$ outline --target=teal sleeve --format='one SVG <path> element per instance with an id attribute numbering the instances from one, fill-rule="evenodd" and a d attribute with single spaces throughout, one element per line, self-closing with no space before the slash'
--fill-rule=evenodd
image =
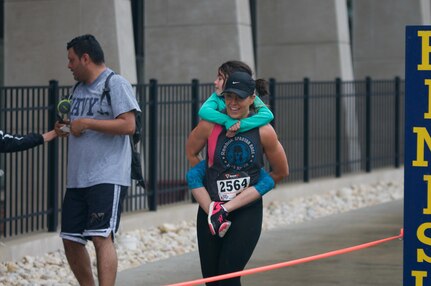
<path id="1" fill-rule="evenodd" d="M 228 129 L 238 121 L 231 118 L 226 114 L 220 112 L 226 108 L 225 103 L 222 97 L 219 96 L 214 92 L 203 104 L 200 109 L 198 115 L 203 119 L 224 126 Z"/>
<path id="2" fill-rule="evenodd" d="M 189 169 L 186 175 L 186 179 L 188 184 L 188 188 L 191 189 L 200 188 L 198 187 L 203 187 L 203 181 L 206 170 L 206 160 L 202 160 L 197 164 L 193 167 Z"/>
<path id="3" fill-rule="evenodd" d="M 265 125 L 271 122 L 274 118 L 273 114 L 270 110 L 261 99 L 257 96 L 256 97 L 254 103 L 257 113 L 252 116 L 245 118 L 241 120 L 239 132 L 244 132 L 254 128 L 260 127 Z"/>

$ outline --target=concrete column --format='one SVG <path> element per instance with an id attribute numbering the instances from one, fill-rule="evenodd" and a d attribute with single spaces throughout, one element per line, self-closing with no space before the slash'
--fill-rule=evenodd
<path id="1" fill-rule="evenodd" d="M 123 75 L 132 83 L 136 82 L 136 73 L 130 0 L 94 0 L 90 1 L 80 0 L 38 0 L 26 1 L 4 0 L 5 18 L 4 52 L 5 58 L 5 74 L 4 79 L 5 85 L 47 85 L 49 80 L 58 79 L 61 85 L 70 84 L 74 81 L 67 67 L 67 60 L 66 43 L 76 36 L 89 33 L 94 34 L 104 48 L 106 64 L 117 72 Z"/>
<path id="2" fill-rule="evenodd" d="M 225 61 L 234 59 L 244 61 L 254 69 L 249 2 L 248 0 L 220 0 L 216 1 L 188 0 L 177 1 L 169 0 L 146 0 L 145 5 L 145 72 L 146 82 L 151 78 L 156 78 L 162 83 L 190 82 L 191 78 L 198 78 L 202 82 L 213 82 L 216 76 L 218 67 Z"/>
<path id="3" fill-rule="evenodd" d="M 271 1 L 257 1 L 257 69 L 259 77 L 273 77 L 280 81 L 302 80 L 305 76 L 313 80 L 332 80 L 337 77 L 347 81 L 353 78 L 350 48 L 346 0 L 324 0 L 320 1 L 308 0 L 273 0 Z"/>
<path id="4" fill-rule="evenodd" d="M 375 79 L 391 79 L 397 76 L 404 78 L 405 68 L 405 25 L 421 25 L 430 24 L 430 0 L 412 0 L 408 1 L 400 0 L 381 0 L 377 1 L 369 0 L 353 0 L 353 27 L 352 31 L 353 37 L 353 55 L 354 71 L 356 79 L 364 79 L 367 75 Z"/>
<path id="5" fill-rule="evenodd" d="M 305 0 L 274 0 L 272 1 L 257 1 L 257 66 L 258 76 L 265 78 L 274 77 L 278 82 L 287 81 L 298 81 L 306 77 L 313 81 L 332 81 L 338 77 L 345 81 L 353 80 L 353 70 L 352 66 L 346 0 L 327 0 L 321 1 Z M 358 125 L 354 98 L 342 97 L 342 104 L 345 126 L 343 135 L 347 140 L 343 149 L 349 161 L 356 161 L 361 156 L 358 134 Z M 310 103 L 310 118 L 314 124 L 310 126 L 312 134 L 324 138 L 328 133 L 335 134 L 335 118 L 327 117 L 333 110 L 333 104 L 326 105 L 319 102 L 319 100 L 313 99 Z M 320 160 L 331 162 L 335 157 L 335 149 L 322 150 L 322 146 L 317 145 L 312 142 L 309 150 L 321 150 L 319 154 Z M 287 118 L 278 118 L 277 129 L 282 130 L 297 130 L 297 124 Z M 357 165 L 350 168 L 357 169 Z M 296 108 L 287 105 L 287 108 Z M 297 146 L 299 150 L 303 146 Z M 298 164 L 302 162 L 291 162 Z M 344 95 L 348 91 L 343 91 Z"/>

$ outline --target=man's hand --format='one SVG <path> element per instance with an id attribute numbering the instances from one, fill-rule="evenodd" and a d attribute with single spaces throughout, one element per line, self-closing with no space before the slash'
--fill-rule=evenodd
<path id="1" fill-rule="evenodd" d="M 79 118 L 81 119 L 77 119 L 70 122 L 70 130 L 72 134 L 73 135 L 77 137 L 81 136 L 85 131 L 88 127 L 87 120 L 89 119 L 85 118 Z"/>
<path id="2" fill-rule="evenodd" d="M 69 126 L 70 122 L 68 120 L 64 120 L 63 122 L 56 121 L 54 128 L 56 134 L 60 137 L 66 137 L 70 134 L 68 133 L 66 128 Z"/>

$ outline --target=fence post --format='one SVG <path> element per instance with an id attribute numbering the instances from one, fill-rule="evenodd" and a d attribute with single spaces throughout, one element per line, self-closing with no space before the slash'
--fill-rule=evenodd
<path id="1" fill-rule="evenodd" d="M 304 78 L 303 82 L 304 86 L 304 108 L 303 113 L 304 135 L 304 144 L 303 149 L 304 147 L 303 160 L 304 167 L 303 172 L 303 181 L 305 182 L 309 182 L 309 80 L 308 78 Z"/>
<path id="2" fill-rule="evenodd" d="M 58 140 L 53 140 L 48 143 L 48 162 L 47 171 L 49 175 L 47 176 L 48 206 L 48 213 L 47 217 L 48 231 L 51 232 L 56 232 L 58 224 L 58 214 L 59 210 L 58 201 L 59 170 L 58 142 Z M 48 108 L 48 120 L 49 128 L 53 128 L 55 124 L 56 118 L 56 107 L 59 100 L 58 96 L 59 94 L 58 81 L 54 80 L 49 81 L 48 100 L 49 107 Z"/>
<path id="3" fill-rule="evenodd" d="M 275 121 L 276 115 L 275 117 L 276 111 L 275 107 L 276 105 L 276 81 L 274 78 L 270 78 L 269 81 L 269 102 L 270 108 L 274 116 L 274 118 L 270 123 L 275 129 Z"/>
<path id="4" fill-rule="evenodd" d="M 192 122 L 191 123 L 192 129 L 196 127 L 197 126 L 199 121 L 199 114 L 198 116 L 199 109 L 199 80 L 193 78 L 192 83 L 192 114 L 191 118 Z M 192 202 L 193 203 L 197 203 L 197 202 L 193 195 L 191 196 Z"/>
<path id="5" fill-rule="evenodd" d="M 366 133 L 365 137 L 366 136 L 365 140 L 366 140 L 365 162 L 365 166 L 366 172 L 371 172 L 371 95 L 372 81 L 370 77 L 366 77 Z"/>
<path id="6" fill-rule="evenodd" d="M 340 78 L 336 78 L 335 82 L 336 94 L 336 103 L 335 101 L 336 115 L 335 121 L 336 127 L 335 125 L 336 133 L 336 145 L 335 143 L 336 148 L 335 152 L 336 156 L 335 160 L 336 164 L 335 173 L 336 177 L 341 177 L 341 80 Z"/>
<path id="7" fill-rule="evenodd" d="M 151 78 L 149 85 L 149 141 L 150 139 L 149 148 L 149 180 L 149 194 L 148 198 L 149 208 L 150 211 L 156 211 L 158 202 L 157 198 L 158 192 L 158 185 L 157 187 L 158 179 L 158 166 L 157 161 L 158 147 L 157 149 L 158 144 L 157 140 L 158 136 L 157 134 L 158 130 L 158 114 L 157 91 L 158 91 L 157 84 L 157 80 Z"/>
<path id="8" fill-rule="evenodd" d="M 193 79 L 191 85 L 192 83 L 192 95 L 192 103 L 191 118 L 192 122 L 191 123 L 192 129 L 197 126 L 198 122 L 199 122 L 199 118 L 198 114 L 199 110 L 199 80 L 197 79 Z"/>
<path id="9" fill-rule="evenodd" d="M 400 77 L 397 76 L 395 79 L 395 113 L 394 111 L 395 120 L 394 129 L 395 127 L 394 137 L 395 135 L 394 142 L 395 143 L 394 150 L 395 154 L 394 155 L 394 166 L 399 169 L 400 163 L 400 138 L 399 134 L 400 122 Z"/>

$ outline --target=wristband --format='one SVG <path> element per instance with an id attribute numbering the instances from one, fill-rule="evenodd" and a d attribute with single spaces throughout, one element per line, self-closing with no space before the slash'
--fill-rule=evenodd
<path id="1" fill-rule="evenodd" d="M 188 188 L 191 189 L 195 189 L 201 187 L 203 187 L 203 181 L 206 170 L 206 160 L 203 160 L 193 167 L 189 169 L 186 175 L 186 179 L 188 184 Z"/>
<path id="2" fill-rule="evenodd" d="M 273 179 L 269 174 L 269 173 L 262 168 L 260 170 L 259 178 L 257 184 L 253 186 L 258 192 L 258 193 L 262 196 L 274 188 L 275 184 L 274 180 Z"/>

